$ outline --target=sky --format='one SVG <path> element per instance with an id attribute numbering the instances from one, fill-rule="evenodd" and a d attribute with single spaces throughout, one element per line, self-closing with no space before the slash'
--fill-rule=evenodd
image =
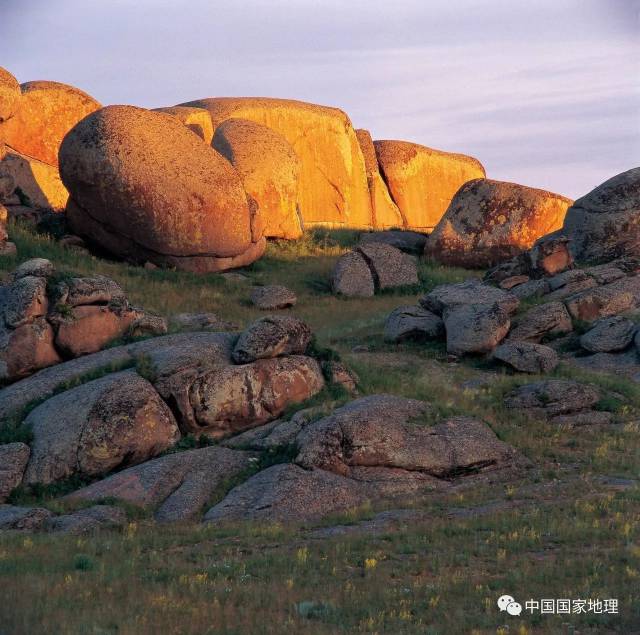
<path id="1" fill-rule="evenodd" d="M 402 139 L 444 150 L 469 154 L 481 160 L 489 177 L 547 189 L 576 198 L 618 172 L 640 165 L 640 0 L 188 0 L 0 0 L 0 63 L 22 82 L 47 78 L 80 87 L 106 105 L 118 102 L 156 108 L 208 96 L 267 96 L 291 98 L 343 108 L 357 127 L 368 128 L 375 139 Z"/>

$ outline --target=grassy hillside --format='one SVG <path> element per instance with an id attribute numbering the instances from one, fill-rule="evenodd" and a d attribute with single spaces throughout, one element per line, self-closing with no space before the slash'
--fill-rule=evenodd
<path id="1" fill-rule="evenodd" d="M 315 231 L 299 242 L 270 244 L 265 258 L 244 270 L 250 282 L 231 282 L 218 275 L 201 276 L 157 270 L 149 271 L 82 255 L 21 227 L 10 228 L 20 258 L 0 260 L 0 272 L 8 273 L 18 262 L 34 256 L 50 258 L 60 269 L 108 275 L 120 282 L 133 302 L 164 315 L 187 311 L 211 311 L 242 326 L 260 314 L 248 302 L 250 284 L 284 284 L 297 292 L 299 305 L 292 312 L 310 323 L 321 345 L 331 347 L 359 374 L 362 393 L 390 392 L 431 401 L 442 414 L 471 414 L 487 421 L 500 438 L 518 448 L 535 465 L 525 477 L 406 500 L 380 502 L 342 518 L 323 522 L 322 527 L 345 525 L 338 536 L 311 527 L 301 528 L 250 524 L 222 527 L 183 526 L 159 527 L 133 509 L 125 533 L 106 532 L 92 538 L 0 535 L 0 633 L 6 633 L 214 633 L 218 634 L 317 633 L 455 634 L 460 633 L 640 633 L 640 491 L 636 480 L 640 474 L 640 388 L 628 380 L 584 373 L 563 363 L 552 375 L 592 380 L 616 395 L 617 423 L 608 427 L 573 429 L 528 420 L 501 407 L 503 395 L 513 386 L 536 378 L 511 375 L 482 361 L 449 363 L 442 345 L 386 345 L 382 340 L 383 320 L 395 306 L 415 303 L 420 294 L 441 282 L 461 280 L 475 274 L 421 262 L 419 287 L 366 299 L 340 299 L 329 294 L 328 277 L 337 257 L 357 239 L 356 233 Z M 497 611 L 495 600 L 506 592 L 524 604 L 528 598 L 618 598 L 620 614 L 542 615 L 512 617 Z M 383 525 L 376 515 L 382 509 L 416 509 L 417 516 Z M 474 389 L 462 385 L 486 377 L 492 380 Z M 36 503 L 57 506 L 46 493 Z"/>

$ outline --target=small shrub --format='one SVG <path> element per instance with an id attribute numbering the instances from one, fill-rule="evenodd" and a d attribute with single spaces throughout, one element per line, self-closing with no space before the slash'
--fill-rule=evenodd
<path id="1" fill-rule="evenodd" d="M 88 571 L 94 569 L 94 563 L 92 559 L 88 555 L 84 554 L 77 554 L 74 559 L 73 566 L 74 569 L 80 571 Z"/>

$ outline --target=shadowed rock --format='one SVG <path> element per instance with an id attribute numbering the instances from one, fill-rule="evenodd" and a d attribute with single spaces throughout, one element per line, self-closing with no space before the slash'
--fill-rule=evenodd
<path id="1" fill-rule="evenodd" d="M 509 330 L 511 322 L 508 314 L 497 302 L 493 304 L 475 304 L 455 305 L 444 309 L 443 320 L 446 332 L 447 352 L 456 355 L 490 353 L 506 336 Z"/>
<path id="2" fill-rule="evenodd" d="M 230 491 L 224 499 L 205 514 L 204 521 L 213 523 L 226 521 L 255 520 L 289 522 L 300 522 L 316 520 L 324 516 L 349 510 L 364 504 L 368 499 L 366 488 L 353 480 L 324 470 L 306 470 L 296 465 L 288 464 L 281 464 L 272 466 L 260 472 Z"/>
<path id="3" fill-rule="evenodd" d="M 48 509 L 43 508 L 25 507 L 21 507 L 9 505 L 0 505 L 0 531 L 5 530 L 31 532 L 41 530 L 53 515 Z"/>
<path id="4" fill-rule="evenodd" d="M 241 364 L 252 362 L 258 359 L 271 358 L 284 355 L 299 354 L 304 354 L 310 343 L 313 335 L 308 325 L 297 318 L 286 316 L 268 316 L 252 323 L 241 334 L 233 350 L 232 356 L 234 361 Z"/>
<path id="5" fill-rule="evenodd" d="M 220 485 L 227 479 L 233 478 L 248 467 L 251 454 L 214 446 L 170 454 L 122 471 L 70 494 L 67 498 L 76 500 L 97 501 L 103 499 L 118 499 L 143 508 L 156 508 L 154 515 L 156 520 L 164 522 L 187 520 L 197 517 Z"/>
<path id="6" fill-rule="evenodd" d="M 169 448 L 179 437 L 178 428 L 171 412 L 150 384 L 132 371 L 122 371 L 87 383 L 51 398 L 36 408 L 29 414 L 24 423 L 32 432 L 31 456 L 23 479 L 29 484 L 47 484 L 75 474 L 96 476 L 117 468 L 142 462 Z"/>
<path id="7" fill-rule="evenodd" d="M 493 358 L 506 364 L 519 372 L 534 373 L 545 373 L 550 372 L 557 367 L 559 360 L 558 356 L 554 349 L 544 345 L 528 342 L 507 342 L 497 347 L 493 354 Z"/>
<path id="8" fill-rule="evenodd" d="M 410 305 L 396 308 L 387 318 L 384 329 L 384 340 L 392 342 L 398 342 L 410 339 L 415 340 L 428 340 L 437 339 L 444 335 L 444 324 L 441 318 L 430 311 L 419 306 Z"/>
<path id="9" fill-rule="evenodd" d="M 582 262 L 606 262 L 622 256 L 640 256 L 640 166 L 619 174 L 606 181 L 578 200 L 568 209 L 562 232 L 571 239 L 570 247 L 576 259 Z"/>
<path id="10" fill-rule="evenodd" d="M 417 267 L 415 259 L 390 245 L 382 243 L 368 242 L 357 247 L 357 251 L 364 257 L 373 275 L 374 283 L 377 290 L 382 290 L 400 286 L 413 285 L 418 283 Z"/>
<path id="11" fill-rule="evenodd" d="M 332 275 L 331 284 L 333 293 L 350 297 L 372 297 L 375 292 L 375 287 L 372 273 L 366 261 L 360 252 L 347 252 L 338 259 Z"/>
<path id="12" fill-rule="evenodd" d="M 626 349 L 632 342 L 637 329 L 636 324 L 630 320 L 621 316 L 614 316 L 597 321 L 593 328 L 581 336 L 580 341 L 580 345 L 585 349 L 593 353 L 604 352 L 614 352 Z"/>
<path id="13" fill-rule="evenodd" d="M 476 279 L 470 279 L 460 283 L 439 285 L 419 300 L 420 305 L 438 315 L 442 315 L 445 309 L 467 304 L 486 305 L 497 304 L 505 313 L 512 314 L 519 307 L 519 300 L 511 293 L 483 283 Z"/>
<path id="14" fill-rule="evenodd" d="M 554 337 L 572 332 L 573 328 L 571 318 L 564 304 L 557 302 L 548 302 L 534 307 L 517 318 L 515 326 L 509 334 L 509 341 L 527 341 L 538 342 L 545 337 Z"/>
<path id="15" fill-rule="evenodd" d="M 359 243 L 363 245 L 370 243 L 380 243 L 387 244 L 408 254 L 418 256 L 423 253 L 427 238 L 427 234 L 406 230 L 389 230 L 382 231 L 363 233 L 360 238 Z"/>
<path id="16" fill-rule="evenodd" d="M 126 514 L 124 510 L 118 507 L 107 505 L 97 505 L 92 507 L 81 509 L 72 513 L 49 518 L 44 525 L 45 530 L 55 533 L 62 533 L 76 535 L 84 534 L 94 532 L 101 529 L 110 529 L 121 528 L 126 524 L 127 520 Z"/>
<path id="17" fill-rule="evenodd" d="M 289 289 L 281 285 L 267 285 L 263 286 L 254 287 L 251 293 L 250 299 L 254 306 L 261 310 L 274 310 L 292 307 L 297 303 L 297 296 Z"/>
<path id="18" fill-rule="evenodd" d="M 568 298 L 565 302 L 567 309 L 573 318 L 590 322 L 602 318 L 619 314 L 637 307 L 640 303 L 640 276 L 634 276 L 620 279 L 608 284 L 583 291 Z"/>
<path id="19" fill-rule="evenodd" d="M 29 446 L 23 443 L 16 442 L 2 445 L 0 445 L 0 503 L 4 502 L 12 491 L 22 482 L 23 475 L 30 455 L 30 450 Z"/>

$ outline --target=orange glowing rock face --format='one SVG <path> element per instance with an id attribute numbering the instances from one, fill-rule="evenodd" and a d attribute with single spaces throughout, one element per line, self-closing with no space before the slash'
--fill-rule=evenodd
<path id="1" fill-rule="evenodd" d="M 549 192 L 512 183 L 483 179 L 478 179 L 463 185 L 454 197 L 444 216 L 427 241 L 425 253 L 448 265 L 481 268 L 493 265 L 533 246 L 537 239 L 561 228 L 568 208 L 573 201 L 560 195 Z"/>
<path id="2" fill-rule="evenodd" d="M 18 152 L 53 166 L 58 166 L 58 152 L 64 137 L 71 128 L 87 115 L 100 108 L 100 103 L 79 89 L 61 83 L 46 81 L 33 81 L 21 85 L 21 96 L 16 111 L 2 126 L 5 143 Z"/>
<path id="3" fill-rule="evenodd" d="M 5 69 L 0 66 L 0 123 L 10 118 L 14 114 L 18 107 L 21 95 L 20 87 L 15 77 Z"/>
<path id="4" fill-rule="evenodd" d="M 161 112 L 175 116 L 187 127 L 199 136 L 205 143 L 210 144 L 213 136 L 213 127 L 210 114 L 205 109 L 190 107 L 175 106 L 171 107 L 156 108 L 153 112 Z"/>
<path id="5" fill-rule="evenodd" d="M 441 219 L 453 197 L 461 186 L 470 180 L 485 177 L 485 170 L 479 161 L 469 156 L 441 151 L 405 141 L 382 140 L 374 142 L 378 164 L 393 200 L 398 207 L 402 216 L 404 227 L 418 231 L 429 231 L 435 227 Z"/>
<path id="6" fill-rule="evenodd" d="M 304 226 L 325 226 L 359 228 L 370 228 L 372 224 L 371 206 L 364 161 L 353 127 L 347 115 L 339 109 L 286 99 L 245 97 L 247 98 L 208 98 L 185 103 L 180 105 L 206 108 L 211 114 L 214 130 L 227 119 L 236 118 L 246 119 L 268 127 L 282 135 L 293 148 L 300 161 L 301 169 L 300 174 L 298 203 Z"/>
<path id="7" fill-rule="evenodd" d="M 218 126 L 212 144 L 213 148 L 223 156 L 236 168 L 242 179 L 246 192 L 257 202 L 259 215 L 264 226 L 264 234 L 268 237 L 291 239 L 299 238 L 302 234 L 302 227 L 298 209 L 299 182 L 301 167 L 298 157 L 290 144 L 278 133 L 267 127 L 245 119 L 232 118 Z"/>

